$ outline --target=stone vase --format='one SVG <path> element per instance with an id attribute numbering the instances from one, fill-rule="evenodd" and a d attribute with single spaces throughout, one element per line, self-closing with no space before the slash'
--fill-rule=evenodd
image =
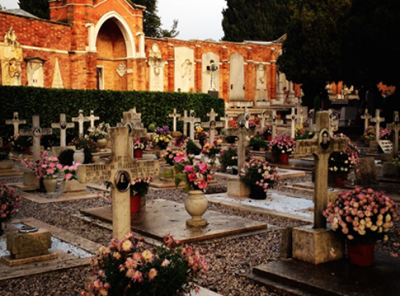
<path id="1" fill-rule="evenodd" d="M 108 140 L 107 138 L 102 138 L 97 140 L 97 145 L 100 151 L 104 151 L 107 146 Z"/>
<path id="2" fill-rule="evenodd" d="M 11 160 L 3 160 L 5 161 L 0 161 L 0 170 L 12 169 L 13 167 L 13 161 Z"/>
<path id="3" fill-rule="evenodd" d="M 199 190 L 190 190 L 184 202 L 186 211 L 192 216 L 192 219 L 188 219 L 186 222 L 186 226 L 199 227 L 206 226 L 208 222 L 206 219 L 201 218 L 204 213 L 207 211 L 208 201 L 205 196 L 203 191 Z"/>
<path id="4" fill-rule="evenodd" d="M 44 178 L 43 180 L 43 184 L 45 189 L 47 193 L 54 193 L 56 191 L 57 185 L 57 179 L 55 178 Z"/>
<path id="5" fill-rule="evenodd" d="M 83 149 L 81 150 L 76 150 L 73 157 L 74 159 L 74 163 L 79 163 L 83 164 L 85 159 L 84 151 Z"/>

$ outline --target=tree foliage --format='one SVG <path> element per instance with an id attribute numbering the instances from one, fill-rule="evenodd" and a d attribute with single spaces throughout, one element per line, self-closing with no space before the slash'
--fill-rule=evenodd
<path id="1" fill-rule="evenodd" d="M 18 4 L 20 8 L 21 9 L 30 13 L 40 18 L 46 19 L 50 19 L 50 13 L 49 4 L 48 0 L 19 0 Z"/>
<path id="2" fill-rule="evenodd" d="M 227 8 L 222 11 L 223 16 L 222 25 L 225 34 L 222 39 L 226 41 L 242 42 L 245 40 L 253 40 L 262 41 L 275 40 L 277 39 L 286 33 L 286 29 L 290 16 L 290 12 L 289 5 L 291 0 L 227 0 Z"/>

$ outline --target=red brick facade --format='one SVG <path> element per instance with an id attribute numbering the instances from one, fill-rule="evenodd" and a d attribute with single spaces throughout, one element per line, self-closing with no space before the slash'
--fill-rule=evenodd
<path id="1" fill-rule="evenodd" d="M 276 98 L 276 60 L 281 47 L 279 43 L 266 44 L 193 41 L 185 41 L 174 39 L 163 39 L 145 38 L 143 43 L 140 39 L 143 29 L 143 7 L 129 4 L 126 0 L 54 0 L 49 2 L 52 20 L 48 21 L 21 16 L 5 12 L 0 12 L 0 43 L 5 41 L 1 39 L 12 26 L 25 58 L 37 57 L 46 60 L 43 65 L 44 87 L 52 87 L 56 58 L 58 61 L 64 88 L 83 89 L 91 89 L 98 88 L 100 83 L 104 89 L 119 90 L 149 90 L 149 66 L 147 58 L 154 43 L 158 45 L 165 63 L 164 72 L 164 91 L 175 91 L 174 80 L 175 71 L 174 56 L 174 47 L 186 47 L 194 50 L 194 91 L 202 90 L 202 57 L 204 53 L 212 52 L 219 56 L 219 96 L 228 101 L 230 88 L 230 56 L 236 52 L 244 57 L 245 100 L 254 100 L 256 85 L 256 66 L 261 63 L 265 65 L 269 100 Z M 21 84 L 28 86 L 27 63 L 22 61 Z M 122 76 L 116 71 L 121 62 L 126 67 Z M 295 86 L 296 98 L 299 94 L 299 87 Z M 2 79 L 0 70 L 0 83 Z M 97 75 L 103 75 L 103 79 Z"/>

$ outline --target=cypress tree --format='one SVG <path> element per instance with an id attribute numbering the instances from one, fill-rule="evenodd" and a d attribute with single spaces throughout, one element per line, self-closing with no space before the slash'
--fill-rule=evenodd
<path id="1" fill-rule="evenodd" d="M 48 0 L 19 0 L 18 4 L 20 8 L 21 9 L 34 15 L 40 18 L 46 19 L 50 19 L 50 13 L 49 4 Z"/>

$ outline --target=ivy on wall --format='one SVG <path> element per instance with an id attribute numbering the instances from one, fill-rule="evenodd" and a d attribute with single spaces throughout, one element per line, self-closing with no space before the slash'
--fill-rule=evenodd
<path id="1" fill-rule="evenodd" d="M 90 110 L 94 110 L 94 114 L 100 117 L 100 122 L 104 121 L 115 127 L 121 121 L 123 112 L 136 107 L 138 113 L 142 114 L 142 121 L 145 127 L 154 122 L 158 126 L 168 125 L 172 131 L 172 119 L 167 115 L 173 113 L 173 109 L 177 108 L 177 113 L 183 115 L 184 110 L 194 110 L 196 117 L 200 117 L 202 121 L 208 121 L 207 113 L 213 108 L 222 117 L 224 113 L 224 100 L 214 98 L 207 94 L 191 93 L 154 92 L 134 91 L 85 90 L 37 88 L 17 86 L 0 86 L 0 136 L 6 137 L 13 134 L 13 126 L 4 124 L 6 119 L 12 119 L 13 112 L 19 112 L 19 118 L 27 121 L 27 125 L 20 125 L 20 129 L 30 128 L 32 124 L 32 115 L 39 115 L 42 128 L 51 127 L 51 123 L 58 123 L 60 119 L 60 113 L 66 113 L 67 122 L 71 122 L 71 117 L 77 117 L 81 108 L 84 112 L 84 116 L 90 116 Z M 78 135 L 78 124 L 75 129 L 67 129 L 67 135 L 69 140 Z M 183 123 L 178 121 L 178 130 L 182 131 Z M 53 134 L 58 135 L 60 130 L 53 129 Z M 85 123 L 85 131 L 89 127 L 89 123 Z"/>

